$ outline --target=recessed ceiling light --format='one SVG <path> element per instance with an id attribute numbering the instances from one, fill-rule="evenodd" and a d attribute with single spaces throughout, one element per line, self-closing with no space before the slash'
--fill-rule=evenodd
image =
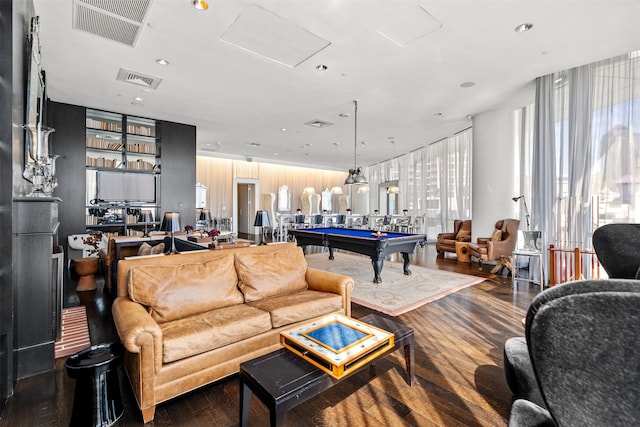
<path id="1" fill-rule="evenodd" d="M 350 114 L 348 113 L 339 113 L 339 117 L 344 118 L 349 118 L 350 116 Z"/>
<path id="2" fill-rule="evenodd" d="M 282 132 L 286 132 L 287 130 L 287 128 L 284 128 L 284 127 L 280 129 Z"/>
<path id="3" fill-rule="evenodd" d="M 169 61 L 163 58 L 157 58 L 155 62 L 160 65 L 169 65 L 170 63 Z"/>
<path id="4" fill-rule="evenodd" d="M 143 102 L 143 98 L 139 97 L 135 97 L 134 100 L 135 101 L 139 102 Z"/>
<path id="5" fill-rule="evenodd" d="M 475 84 L 475 82 L 468 81 L 461 84 L 460 87 L 464 88 L 468 88 L 474 86 Z"/>
<path id="6" fill-rule="evenodd" d="M 340 144 L 340 142 L 334 142 L 333 145 L 335 146 L 339 146 Z"/>
<path id="7" fill-rule="evenodd" d="M 191 2 L 192 6 L 198 10 L 199 10 L 203 11 L 208 9 L 208 3 L 204 0 L 192 0 Z"/>
<path id="8" fill-rule="evenodd" d="M 515 32 L 519 33 L 523 33 L 528 31 L 533 28 L 533 24 L 529 23 L 524 23 L 515 27 Z"/>
<path id="9" fill-rule="evenodd" d="M 328 68 L 328 66 L 323 64 L 320 64 L 316 66 L 316 70 L 321 71 L 326 71 Z"/>
<path id="10" fill-rule="evenodd" d="M 434 112 L 434 116 L 438 116 L 439 117 L 443 116 L 443 113 L 439 112 L 435 113 Z"/>
<path id="11" fill-rule="evenodd" d="M 261 146 L 263 144 L 252 142 L 247 144 L 247 145 L 251 147 L 255 147 L 256 148 Z"/>

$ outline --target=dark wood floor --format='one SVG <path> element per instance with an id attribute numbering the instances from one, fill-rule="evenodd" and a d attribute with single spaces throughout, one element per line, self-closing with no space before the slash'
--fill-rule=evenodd
<path id="1" fill-rule="evenodd" d="M 414 264 L 485 277 L 486 281 L 394 318 L 414 328 L 416 343 L 416 381 L 411 388 L 403 380 L 404 360 L 400 351 L 377 363 L 375 377 L 367 370 L 353 376 L 317 397 L 306 402 L 287 414 L 287 426 L 506 426 L 512 399 L 504 378 L 502 363 L 503 343 L 507 338 L 524 334 L 521 321 L 530 302 L 538 291 L 537 287 L 522 282 L 514 292 L 510 276 L 489 274 L 490 265 L 480 272 L 477 265 L 461 264 L 453 257 L 436 257 L 434 245 L 418 248 L 413 258 Z M 55 371 L 19 381 L 0 421 L 0 426 L 56 426 L 69 424 L 73 403 L 74 381 L 66 375 L 63 359 L 58 359 Z M 239 386 L 237 377 L 233 376 L 157 406 L 154 425 L 171 426 L 238 426 Z M 102 293 L 100 283 L 98 291 L 75 293 L 75 277 L 67 277 L 66 306 L 81 304 L 87 306 L 92 344 L 115 341 L 117 337 L 112 323 L 109 298 Z M 124 372 L 120 372 L 121 388 L 126 411 L 117 426 L 139 426 L 144 424 Z M 251 405 L 250 426 L 268 426 L 269 418 L 265 408 L 254 398 Z M 353 317 L 368 315 L 372 310 L 353 304 Z"/>

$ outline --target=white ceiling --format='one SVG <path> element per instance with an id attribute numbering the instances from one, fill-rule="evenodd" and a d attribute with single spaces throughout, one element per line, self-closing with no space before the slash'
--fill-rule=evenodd
<path id="1" fill-rule="evenodd" d="M 341 170 L 354 166 L 354 99 L 358 99 L 358 166 L 370 165 L 426 145 L 471 126 L 468 117 L 492 109 L 529 87 L 535 77 L 640 49 L 640 0 L 576 1 L 567 0 L 509 1 L 456 0 L 438 1 L 320 0 L 210 0 L 208 11 L 197 11 L 188 0 L 153 0 L 134 47 L 72 28 L 74 0 L 33 0 L 41 25 L 42 67 L 47 73 L 47 92 L 51 100 L 147 117 L 196 125 L 198 153 L 232 158 L 249 156 L 258 161 L 305 165 Z M 238 40 L 260 46 L 274 55 L 294 56 L 294 63 L 302 55 L 302 62 L 292 68 L 220 39 L 227 31 Z M 158 87 L 145 92 L 141 86 L 115 80 L 121 67 L 163 79 Z M 316 119 L 335 124 L 322 129 L 303 124 Z M 527 33 L 515 33 L 515 27 L 528 21 L 535 26 Z M 287 36 L 286 29 L 303 30 L 298 36 Z M 390 38 L 412 40 L 406 45 L 395 44 Z M 157 58 L 168 59 L 170 66 L 157 65 Z M 316 53 L 304 61 L 306 46 Z M 329 67 L 324 72 L 315 69 L 320 63 Z M 464 82 L 475 82 L 473 87 L 461 88 Z M 235 22 L 251 25 L 232 27 Z"/>

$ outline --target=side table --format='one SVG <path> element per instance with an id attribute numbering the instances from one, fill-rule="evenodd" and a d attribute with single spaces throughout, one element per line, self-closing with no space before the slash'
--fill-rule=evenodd
<path id="1" fill-rule="evenodd" d="M 469 263 L 470 261 L 470 255 L 469 242 L 455 242 L 457 261 L 460 262 Z"/>
<path id="2" fill-rule="evenodd" d="M 65 363 L 67 374 L 76 380 L 73 409 L 70 426 L 96 426 L 105 427 L 113 424 L 125 413 L 120 393 L 117 368 L 122 362 L 124 355 L 124 347 L 119 343 L 97 345 L 81 351 L 69 357 Z"/>

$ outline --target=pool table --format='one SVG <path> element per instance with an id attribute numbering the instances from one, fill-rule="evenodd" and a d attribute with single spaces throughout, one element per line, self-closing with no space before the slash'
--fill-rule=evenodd
<path id="1" fill-rule="evenodd" d="M 374 272 L 373 283 L 382 283 L 381 274 L 384 257 L 396 252 L 401 252 L 404 260 L 403 267 L 405 275 L 410 275 L 409 264 L 409 254 L 413 253 L 416 244 L 424 245 L 426 241 L 426 235 L 389 232 L 384 232 L 379 236 L 372 230 L 341 228 L 332 228 L 311 228 L 290 230 L 289 233 L 295 237 L 298 246 L 305 247 L 309 245 L 316 246 L 325 246 L 329 248 L 329 259 L 334 259 L 333 251 L 335 248 L 370 256 Z"/>

